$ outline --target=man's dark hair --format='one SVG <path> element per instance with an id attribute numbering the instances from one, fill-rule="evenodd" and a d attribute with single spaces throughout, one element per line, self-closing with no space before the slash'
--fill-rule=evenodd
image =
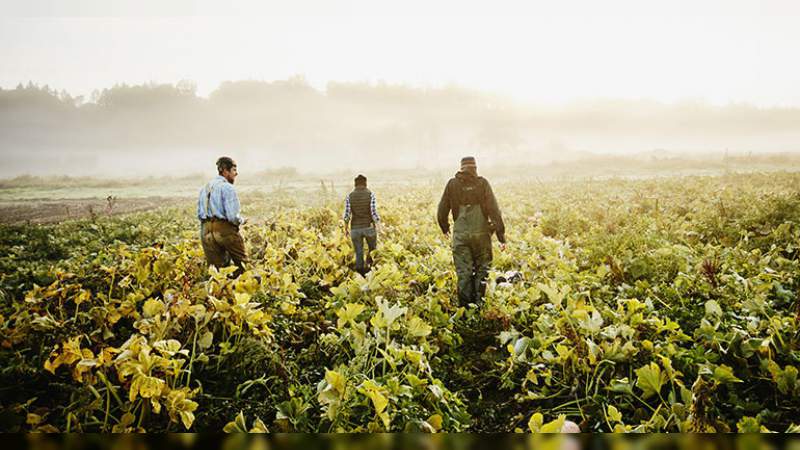
<path id="1" fill-rule="evenodd" d="M 367 184 L 367 179 L 364 175 L 360 174 L 359 175 L 355 177 L 354 182 L 355 186 L 366 186 Z"/>
<path id="2" fill-rule="evenodd" d="M 231 158 L 226 156 L 222 156 L 217 160 L 216 164 L 219 174 L 222 174 L 224 170 L 230 170 L 237 165 Z"/>

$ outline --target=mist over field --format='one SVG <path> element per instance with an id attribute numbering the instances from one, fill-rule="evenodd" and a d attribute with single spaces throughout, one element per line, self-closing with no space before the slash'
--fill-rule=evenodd
<path id="1" fill-rule="evenodd" d="M 179 176 L 213 172 L 213 162 L 221 153 L 235 157 L 244 174 L 288 168 L 304 173 L 429 169 L 453 171 L 461 155 L 476 155 L 482 168 L 543 166 L 553 161 L 593 161 L 596 155 L 629 156 L 648 159 L 699 158 L 800 152 L 800 96 L 796 88 L 800 70 L 795 57 L 800 9 L 794 1 L 676 1 L 646 4 L 633 0 L 487 3 L 455 0 L 390 2 L 298 0 L 294 2 L 185 0 L 125 2 L 32 0 L 7 4 L 0 17 L 0 143 L 6 180 L 23 174 L 104 177 Z"/>
<path id="2" fill-rule="evenodd" d="M 314 88 L 301 76 L 284 80 L 224 82 L 207 96 L 199 96 L 194 82 L 186 81 L 170 84 L 119 85 L 96 91 L 88 98 L 30 83 L 0 90 L 0 146 L 5 162 L 4 177 L 20 175 L 129 176 L 178 176 L 208 171 L 217 155 L 228 154 L 236 158 L 246 173 L 292 166 L 302 173 L 379 169 L 450 168 L 464 154 L 476 154 L 485 166 L 535 165 L 580 159 L 595 154 L 646 154 L 658 158 L 707 154 L 740 154 L 770 152 L 797 152 L 800 148 L 800 108 L 759 108 L 745 104 L 714 106 L 701 102 L 660 103 L 656 101 L 606 100 L 574 102 L 558 106 L 543 106 L 459 87 L 420 88 L 407 85 L 360 82 L 330 82 L 324 90 Z"/>

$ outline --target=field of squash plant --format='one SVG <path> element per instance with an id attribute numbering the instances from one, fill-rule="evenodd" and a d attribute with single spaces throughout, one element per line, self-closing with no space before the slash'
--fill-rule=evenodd
<path id="1" fill-rule="evenodd" d="M 420 183 L 413 187 L 376 189 L 384 222 L 373 270 L 364 278 L 352 271 L 352 250 L 341 229 L 340 216 L 344 192 L 243 194 L 244 214 L 253 220 L 241 230 L 253 265 L 237 279 L 205 266 L 193 203 L 120 217 L 103 217 L 44 226 L 0 225 L 0 431 L 134 432 L 183 431 L 356 432 L 363 431 L 554 431 L 567 419 L 576 422 L 583 431 L 800 431 L 800 173 L 770 173 L 626 180 L 528 182 L 499 180 L 494 187 L 507 222 L 509 246 L 504 253 L 497 248 L 485 303 L 461 308 L 455 302 L 455 277 L 449 245 L 435 226 L 435 208 L 444 183 Z"/>

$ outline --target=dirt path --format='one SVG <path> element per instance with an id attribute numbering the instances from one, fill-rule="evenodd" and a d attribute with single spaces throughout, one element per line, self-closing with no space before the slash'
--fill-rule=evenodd
<path id="1" fill-rule="evenodd" d="M 61 199 L 0 201 L 0 223 L 9 224 L 31 223 L 36 224 L 53 223 L 84 218 L 89 218 L 93 215 L 100 216 L 118 215 L 151 210 L 161 207 L 187 204 L 192 200 L 181 197 L 145 197 L 143 198 L 119 198 L 111 202 L 105 199 Z"/>

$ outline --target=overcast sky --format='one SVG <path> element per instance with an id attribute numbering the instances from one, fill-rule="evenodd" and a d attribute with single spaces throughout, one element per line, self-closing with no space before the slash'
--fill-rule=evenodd
<path id="1" fill-rule="evenodd" d="M 4 0 L 0 12 L 0 87 L 8 88 L 29 80 L 80 95 L 119 83 L 196 81 L 200 94 L 207 94 L 225 80 L 255 79 L 274 80 L 301 74 L 320 89 L 329 81 L 379 81 L 436 87 L 451 83 L 512 96 L 522 101 L 555 103 L 594 98 L 652 99 L 670 102 L 692 99 L 718 104 L 745 102 L 763 106 L 800 106 L 800 1 L 693 0 L 645 1 L 522 1 L 518 2 L 447 0 L 338 1 L 328 0 L 257 1 L 111 0 Z"/>

